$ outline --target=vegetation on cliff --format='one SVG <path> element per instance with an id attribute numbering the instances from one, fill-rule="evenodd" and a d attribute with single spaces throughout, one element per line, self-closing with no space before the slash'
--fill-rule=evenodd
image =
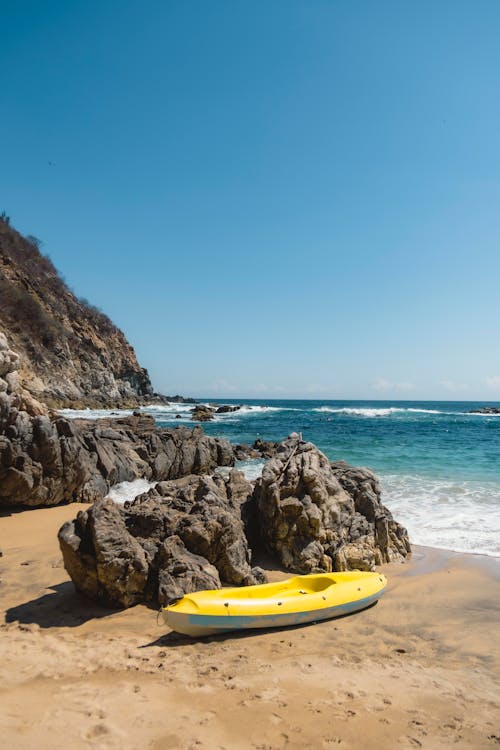
<path id="1" fill-rule="evenodd" d="M 11 227 L 8 218 L 4 213 L 0 218 L 0 328 L 7 334 L 11 347 L 21 355 L 20 379 L 22 386 L 36 398 L 52 406 L 106 406 L 134 405 L 144 398 L 152 396 L 152 388 L 147 371 L 139 365 L 134 351 L 123 334 L 106 315 L 83 299 L 79 299 L 69 288 L 48 257 L 40 252 L 38 239 L 31 237 L 23 237 Z"/>

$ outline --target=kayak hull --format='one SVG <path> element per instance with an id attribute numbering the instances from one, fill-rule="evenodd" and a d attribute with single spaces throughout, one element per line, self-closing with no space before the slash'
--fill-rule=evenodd
<path id="1" fill-rule="evenodd" d="M 374 604 L 383 593 L 386 583 L 385 577 L 377 573 L 360 573 L 356 571 L 351 573 L 324 574 L 301 576 L 276 584 L 267 584 L 236 589 L 224 589 L 188 594 L 170 606 L 162 609 L 162 614 L 168 626 L 176 632 L 193 637 L 197 637 L 241 630 L 290 627 L 335 618 L 362 610 Z"/>

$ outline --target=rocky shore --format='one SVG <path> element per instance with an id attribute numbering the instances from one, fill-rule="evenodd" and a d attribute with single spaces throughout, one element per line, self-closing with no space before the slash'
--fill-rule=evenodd
<path id="1" fill-rule="evenodd" d="M 294 435 L 277 445 L 276 456 L 265 465 L 262 477 L 255 482 L 248 481 L 241 472 L 233 470 L 226 479 L 219 475 L 189 476 L 160 484 L 121 508 L 108 499 L 100 500 L 60 529 L 59 538 L 65 566 L 77 589 L 94 599 L 110 605 L 124 607 L 147 601 L 162 604 L 197 589 L 220 588 L 222 584 L 250 584 L 265 581 L 265 574 L 255 564 L 253 550 L 266 550 L 287 570 L 298 574 L 352 569 L 371 570 L 378 564 L 403 560 L 411 551 L 407 532 L 381 503 L 379 483 L 371 472 L 341 463 L 334 465 L 313 445 Z"/>
<path id="2" fill-rule="evenodd" d="M 296 434 L 279 444 L 256 440 L 252 448 L 205 435 L 201 427 L 157 428 L 152 417 L 137 412 L 125 419 L 70 420 L 47 408 L 22 387 L 19 378 L 20 356 L 9 348 L 6 337 L 0 333 L 0 507 L 43 507 L 78 501 L 94 504 L 61 529 L 59 537 L 65 565 L 77 588 L 91 598 L 122 608 L 143 601 L 162 602 L 196 589 L 219 587 L 223 584 L 252 584 L 266 579 L 253 560 L 253 549 L 264 549 L 289 571 L 305 573 L 356 568 L 368 570 L 384 562 L 404 559 L 410 552 L 408 535 L 381 503 L 379 483 L 371 472 L 341 463 L 331 464 L 319 450 Z M 154 488 L 122 508 L 106 497 L 112 485 L 139 478 L 158 482 Z M 269 457 L 261 478 L 252 483 L 234 469 L 227 478 L 213 472 L 219 467 L 233 467 L 237 458 L 256 455 Z"/>
<path id="3" fill-rule="evenodd" d="M 104 498 L 113 484 L 141 477 L 158 481 L 180 477 L 192 473 L 206 473 L 221 465 L 234 464 L 234 450 L 227 441 L 206 436 L 198 426 L 192 429 L 181 427 L 171 430 L 156 429 L 153 417 L 139 413 L 126 419 L 110 420 L 68 420 L 34 399 L 19 383 L 20 356 L 10 349 L 5 336 L 0 333 L 0 506 L 41 507 L 76 501 L 91 502 Z"/>

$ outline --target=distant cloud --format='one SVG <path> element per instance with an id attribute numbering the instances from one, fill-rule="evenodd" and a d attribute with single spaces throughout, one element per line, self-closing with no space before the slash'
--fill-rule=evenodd
<path id="1" fill-rule="evenodd" d="M 209 392 L 212 393 L 222 394 L 225 395 L 231 393 L 235 393 L 238 391 L 238 387 L 224 379 L 219 379 L 214 381 L 209 388 Z"/>
<path id="2" fill-rule="evenodd" d="M 384 378 L 378 378 L 372 385 L 372 389 L 379 391 L 395 391 L 406 392 L 411 391 L 415 389 L 415 385 L 411 383 L 407 382 L 397 382 L 388 380 Z"/>
<path id="3" fill-rule="evenodd" d="M 463 391 L 467 390 L 468 386 L 462 383 L 458 383 L 454 381 L 449 379 L 444 380 L 440 381 L 440 385 L 441 385 L 447 390 L 454 393 Z"/>
<path id="4" fill-rule="evenodd" d="M 500 376 L 491 376 L 485 378 L 485 382 L 488 387 L 495 388 L 500 388 Z"/>

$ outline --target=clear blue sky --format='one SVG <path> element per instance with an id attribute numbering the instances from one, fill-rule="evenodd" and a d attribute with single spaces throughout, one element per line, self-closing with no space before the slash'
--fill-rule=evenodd
<path id="1" fill-rule="evenodd" d="M 35 234 L 75 292 L 101 307 L 126 333 L 159 391 L 209 396 L 500 399 L 500 4 L 497 0 L 400 2 L 338 0 L 169 2 L 92 1 L 0 2 L 1 30 L 0 57 L 0 207 L 21 232 Z"/>

